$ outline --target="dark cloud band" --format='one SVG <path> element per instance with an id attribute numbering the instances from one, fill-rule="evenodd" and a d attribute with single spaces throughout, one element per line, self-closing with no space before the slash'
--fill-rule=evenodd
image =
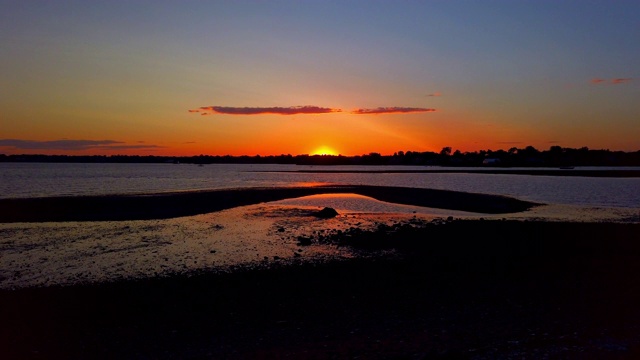
<path id="1" fill-rule="evenodd" d="M 277 114 L 282 115 L 309 114 L 319 114 L 341 112 L 343 111 L 340 109 L 329 108 L 314 106 L 303 106 L 281 107 L 238 107 L 216 106 L 208 106 L 197 109 L 187 110 L 192 113 L 199 113 L 203 115 L 216 114 L 239 115 Z"/>
<path id="2" fill-rule="evenodd" d="M 128 145 L 121 141 L 109 140 L 62 140 L 42 141 L 15 139 L 0 139 L 0 147 L 8 147 L 16 149 L 29 150 L 58 150 L 77 151 L 91 149 L 111 149 L 116 150 L 139 149 L 147 149 L 160 148 L 160 146 L 154 145 Z"/>
<path id="3" fill-rule="evenodd" d="M 315 114 L 338 113 L 344 112 L 341 109 L 312 106 L 273 107 L 237 107 L 215 106 L 207 106 L 188 110 L 189 113 L 199 113 L 203 115 L 221 114 L 228 115 L 248 115 L 271 114 L 287 115 L 304 114 Z M 374 115 L 379 114 L 406 113 L 418 113 L 433 112 L 437 110 L 430 108 L 396 107 L 379 107 L 371 109 L 361 108 L 350 111 L 349 114 L 363 115 L 370 114 Z"/>

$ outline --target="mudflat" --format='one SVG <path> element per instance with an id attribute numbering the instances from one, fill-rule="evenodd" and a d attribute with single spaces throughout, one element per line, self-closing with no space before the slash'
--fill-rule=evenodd
<path id="1" fill-rule="evenodd" d="M 115 280 L 104 283 L 0 291 L 0 341 L 3 358 L 325 358 L 420 359 L 445 358 L 491 359 L 502 358 L 599 358 L 631 359 L 640 356 L 640 276 L 639 224 L 487 220 L 437 220 L 429 222 L 409 219 L 365 231 L 356 227 L 326 235 L 314 234 L 310 240 L 347 248 L 369 256 L 319 262 L 275 263 L 265 268 L 240 268 L 222 274 L 202 271 L 157 278 Z"/>

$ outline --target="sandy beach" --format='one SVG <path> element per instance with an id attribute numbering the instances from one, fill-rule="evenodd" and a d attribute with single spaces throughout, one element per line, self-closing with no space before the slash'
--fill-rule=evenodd
<path id="1" fill-rule="evenodd" d="M 89 221 L 72 220 L 82 212 L 69 207 L 57 221 L 11 218 L 5 205 L 0 230 L 0 264 L 1 352 L 5 358 L 397 358 L 418 359 L 445 358 L 633 358 L 640 354 L 640 313 L 634 305 L 640 298 L 639 264 L 640 246 L 637 242 L 640 226 L 637 209 L 589 208 L 529 203 L 498 196 L 445 192 L 426 192 L 410 197 L 406 188 L 349 187 L 333 189 L 311 188 L 245 190 L 201 193 L 197 214 L 186 214 L 175 204 L 198 197 L 191 193 L 126 198 L 127 208 L 147 209 L 150 203 L 135 203 L 151 198 L 166 209 L 142 220 L 134 210 L 132 219 L 112 220 L 109 206 Z M 339 215 L 325 220 L 313 215 L 326 204 L 337 208 Z M 82 210 L 96 198 L 76 198 Z M 230 199 L 234 200 L 209 204 L 209 199 Z M 482 208 L 485 212 L 464 211 Z"/>

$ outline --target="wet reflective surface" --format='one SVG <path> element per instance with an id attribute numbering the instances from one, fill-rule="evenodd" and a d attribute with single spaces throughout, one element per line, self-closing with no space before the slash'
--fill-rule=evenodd
<path id="1" fill-rule="evenodd" d="M 505 195 L 531 201 L 545 203 L 640 208 L 640 178 L 608 178 L 541 176 L 497 174 L 405 173 L 310 173 L 280 172 L 276 171 L 319 170 L 422 170 L 429 168 L 422 167 L 378 166 L 329 167 L 284 165 L 233 165 L 215 164 L 200 166 L 188 164 L 68 164 L 0 163 L 0 198 L 25 197 L 135 193 L 155 193 L 160 192 L 249 187 L 293 186 L 327 184 L 378 185 L 427 188 Z"/>

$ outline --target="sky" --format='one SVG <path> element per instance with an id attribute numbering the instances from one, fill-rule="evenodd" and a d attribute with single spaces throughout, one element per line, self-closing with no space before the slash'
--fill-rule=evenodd
<path id="1" fill-rule="evenodd" d="M 640 151 L 640 1 L 541 1 L 112 1 L 0 1 L 0 154 L 134 155 L 227 155 L 332 154 L 355 155 L 376 152 L 389 155 L 397 151 L 437 151 L 446 146 L 463 151 L 533 147 L 543 150 L 553 146 Z"/>

